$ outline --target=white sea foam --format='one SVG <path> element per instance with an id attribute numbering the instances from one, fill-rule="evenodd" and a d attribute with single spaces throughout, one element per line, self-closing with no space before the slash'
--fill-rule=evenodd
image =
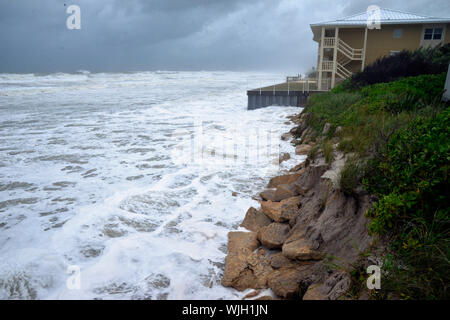
<path id="1" fill-rule="evenodd" d="M 270 177 L 302 159 L 292 154 L 293 148 L 286 142 L 279 142 L 278 137 L 289 129 L 286 116 L 300 111 L 291 107 L 273 107 L 247 112 L 245 89 L 279 81 L 274 74 L 225 72 L 148 72 L 125 74 L 95 74 L 84 71 L 74 74 L 32 75 L 0 75 L 0 299 L 54 299 L 238 299 L 243 294 L 219 285 L 226 253 L 227 232 L 238 229 L 248 207 L 258 205 L 251 197 L 265 185 Z M 248 137 L 245 150 L 265 150 L 269 130 L 274 135 L 277 147 L 255 162 L 228 147 L 243 137 Z M 81 268 L 81 290 L 70 290 L 66 287 L 67 267 L 75 264 Z M 203 161 L 192 161 L 192 151 L 199 151 L 193 143 L 198 125 L 203 129 Z M 293 157 L 280 168 L 274 164 L 279 152 L 290 152 Z"/>

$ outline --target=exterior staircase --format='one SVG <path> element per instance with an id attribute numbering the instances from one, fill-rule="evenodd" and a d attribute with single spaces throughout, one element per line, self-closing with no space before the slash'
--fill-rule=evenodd
<path id="1" fill-rule="evenodd" d="M 353 73 L 345 67 L 351 62 L 354 61 L 363 61 L 363 49 L 356 49 L 352 47 L 341 39 L 339 38 L 335 39 L 334 37 L 328 37 L 324 39 L 323 44 L 324 48 L 336 48 L 339 54 L 336 63 L 336 68 L 334 68 L 334 62 L 327 60 L 323 61 L 322 70 L 325 71 L 331 72 L 335 71 L 337 77 L 341 78 L 344 80 L 350 77 Z"/>

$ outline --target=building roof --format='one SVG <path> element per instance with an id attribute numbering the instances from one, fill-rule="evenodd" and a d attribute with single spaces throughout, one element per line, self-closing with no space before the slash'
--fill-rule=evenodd
<path id="1" fill-rule="evenodd" d="M 416 14 L 402 11 L 383 8 L 380 8 L 380 22 L 381 26 L 384 24 L 417 24 L 440 23 L 450 23 L 450 18 L 444 18 L 434 17 Z M 321 28 L 325 26 L 332 27 L 366 27 L 369 19 L 374 19 L 366 12 L 361 13 L 346 17 L 335 20 L 312 24 L 310 25 L 314 36 L 313 41 L 319 41 Z"/>
<path id="2" fill-rule="evenodd" d="M 426 23 L 450 23 L 450 18 L 441 18 L 422 15 L 401 11 L 395 10 L 390 9 L 380 8 L 380 24 L 403 24 Z M 366 26 L 370 16 L 367 12 L 361 13 L 346 17 L 335 20 L 312 24 L 311 23 L 311 27 L 320 26 Z"/>

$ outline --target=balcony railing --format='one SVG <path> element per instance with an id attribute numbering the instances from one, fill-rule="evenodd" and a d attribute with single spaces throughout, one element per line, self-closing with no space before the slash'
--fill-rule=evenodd
<path id="1" fill-rule="evenodd" d="M 325 37 L 323 43 L 324 47 L 333 48 L 335 45 L 335 38 L 333 37 Z"/>
<path id="2" fill-rule="evenodd" d="M 337 45 L 337 49 L 344 55 L 348 58 L 352 60 L 362 60 L 363 54 L 363 49 L 357 49 L 353 48 L 345 42 L 342 39 L 338 38 Z M 323 40 L 323 47 L 326 48 L 335 48 L 336 46 L 336 39 L 333 37 L 324 37 Z"/>
<path id="3" fill-rule="evenodd" d="M 330 72 L 334 71 L 334 62 L 332 61 L 323 61 L 322 64 L 322 71 L 326 72 Z"/>

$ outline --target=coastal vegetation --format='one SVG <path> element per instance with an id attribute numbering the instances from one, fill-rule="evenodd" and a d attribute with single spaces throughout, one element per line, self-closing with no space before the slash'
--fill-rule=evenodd
<path id="1" fill-rule="evenodd" d="M 448 299 L 450 244 L 450 213 L 448 205 L 449 183 L 448 179 L 450 158 L 450 110 L 448 104 L 441 102 L 448 65 L 450 61 L 450 45 L 430 49 L 420 49 L 413 52 L 403 51 L 396 55 L 380 59 L 330 92 L 311 97 L 304 112 L 307 126 L 313 130 L 328 163 L 333 161 L 333 145 L 337 146 L 336 151 L 346 154 L 346 162 L 339 176 L 339 187 L 346 196 L 357 197 L 356 189 L 360 188 L 374 196 L 374 204 L 365 215 L 370 219 L 369 233 L 387 243 L 386 251 L 383 255 L 383 286 L 371 297 L 383 299 L 394 297 L 402 299 Z"/>

